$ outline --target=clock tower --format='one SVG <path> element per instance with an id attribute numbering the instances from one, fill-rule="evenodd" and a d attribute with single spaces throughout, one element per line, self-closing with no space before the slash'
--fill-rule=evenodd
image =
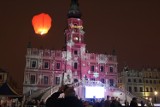
<path id="1" fill-rule="evenodd" d="M 82 72 L 83 70 L 82 63 L 84 60 L 86 45 L 84 42 L 84 36 L 83 25 L 83 21 L 81 19 L 81 13 L 79 9 L 78 0 L 72 0 L 71 3 L 70 8 L 67 15 L 68 16 L 67 23 L 68 21 L 68 26 L 66 30 L 65 29 L 66 43 L 66 58 L 67 56 L 66 65 L 66 71 L 67 73 L 71 73 L 74 82 L 78 81 L 82 79 Z"/>

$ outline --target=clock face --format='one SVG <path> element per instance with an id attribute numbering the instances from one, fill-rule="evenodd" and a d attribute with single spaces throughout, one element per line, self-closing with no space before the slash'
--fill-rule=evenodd
<path id="1" fill-rule="evenodd" d="M 79 41 L 79 38 L 76 36 L 72 39 L 77 42 Z"/>

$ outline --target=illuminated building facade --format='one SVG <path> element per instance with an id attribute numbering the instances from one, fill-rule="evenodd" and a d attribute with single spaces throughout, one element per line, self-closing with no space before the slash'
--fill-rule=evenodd
<path id="1" fill-rule="evenodd" d="M 68 12 L 67 27 L 67 28 L 64 33 L 65 35 L 65 44 L 66 42 L 65 50 L 58 50 L 40 49 L 28 47 L 27 50 L 26 59 L 26 63 L 24 75 L 23 92 L 25 94 L 30 94 L 34 92 L 35 91 L 43 89 L 52 86 L 60 85 L 61 83 L 65 84 L 69 84 L 79 82 L 83 80 L 100 81 L 110 87 L 114 87 L 117 86 L 117 57 L 114 53 L 110 55 L 104 54 L 90 53 L 86 51 L 86 45 L 84 41 L 85 33 L 83 29 L 83 22 L 81 18 L 81 13 L 79 10 L 78 1 L 76 0 L 72 0 L 70 8 Z"/>
<path id="2" fill-rule="evenodd" d="M 155 96 L 157 101 L 159 101 L 160 100 L 158 96 L 158 92 L 160 92 L 160 71 L 158 69 L 154 69 L 148 68 L 146 69 L 139 70 L 131 69 L 125 69 L 120 73 L 118 77 L 119 77 L 118 80 L 118 85 L 119 87 L 124 89 L 136 96 L 139 97 L 147 99 L 149 99 L 153 100 L 154 103 L 155 101 Z M 156 97 L 155 92 L 157 92 L 157 96 Z"/>

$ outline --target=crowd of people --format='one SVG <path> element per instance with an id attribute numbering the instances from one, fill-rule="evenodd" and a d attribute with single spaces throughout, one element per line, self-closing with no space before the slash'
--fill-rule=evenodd
<path id="1" fill-rule="evenodd" d="M 131 102 L 129 102 L 126 100 L 125 99 L 123 106 L 120 102 L 120 99 L 117 97 L 107 96 L 107 98 L 105 99 L 97 99 L 95 98 L 83 100 L 78 98 L 76 95 L 76 93 L 73 87 L 70 87 L 66 85 L 61 87 L 60 87 L 58 91 L 52 94 L 46 101 L 42 100 L 41 101 L 33 99 L 27 100 L 20 102 L 19 103 L 18 99 L 14 100 L 10 99 L 6 100 L 6 102 L 3 101 L 5 100 L 1 100 L 1 102 L 0 107 L 123 107 L 121 106 L 130 107 L 138 107 L 138 102 L 137 98 L 133 98 Z M 145 103 L 143 101 L 139 102 L 141 107 L 147 106 L 148 107 L 153 107 L 153 104 L 148 100 L 145 105 Z M 64 95 L 65 96 L 60 98 L 60 96 L 63 92 Z"/>
<path id="2" fill-rule="evenodd" d="M 105 99 L 97 99 L 95 98 L 87 100 L 82 100 L 77 97 L 75 91 L 73 87 L 62 86 L 59 90 L 51 95 L 52 96 L 48 98 L 46 102 L 46 107 L 122 107 L 122 103 L 121 105 L 120 100 L 118 97 L 107 96 L 107 98 Z M 125 101 L 123 106 L 128 107 L 138 107 L 138 102 L 137 98 L 134 97 L 131 102 Z M 146 105 L 148 107 L 153 107 L 153 104 L 148 100 L 146 104 L 142 101 L 140 102 L 140 106 L 143 107 Z M 64 93 L 64 98 L 59 98 L 59 97 L 61 93 Z"/>

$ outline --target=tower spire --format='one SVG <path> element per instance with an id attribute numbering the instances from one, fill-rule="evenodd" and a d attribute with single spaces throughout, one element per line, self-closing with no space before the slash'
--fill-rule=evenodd
<path id="1" fill-rule="evenodd" d="M 79 7 L 78 0 L 71 0 L 71 3 L 70 8 L 68 12 L 68 18 L 81 18 L 81 13 L 79 9 Z"/>

